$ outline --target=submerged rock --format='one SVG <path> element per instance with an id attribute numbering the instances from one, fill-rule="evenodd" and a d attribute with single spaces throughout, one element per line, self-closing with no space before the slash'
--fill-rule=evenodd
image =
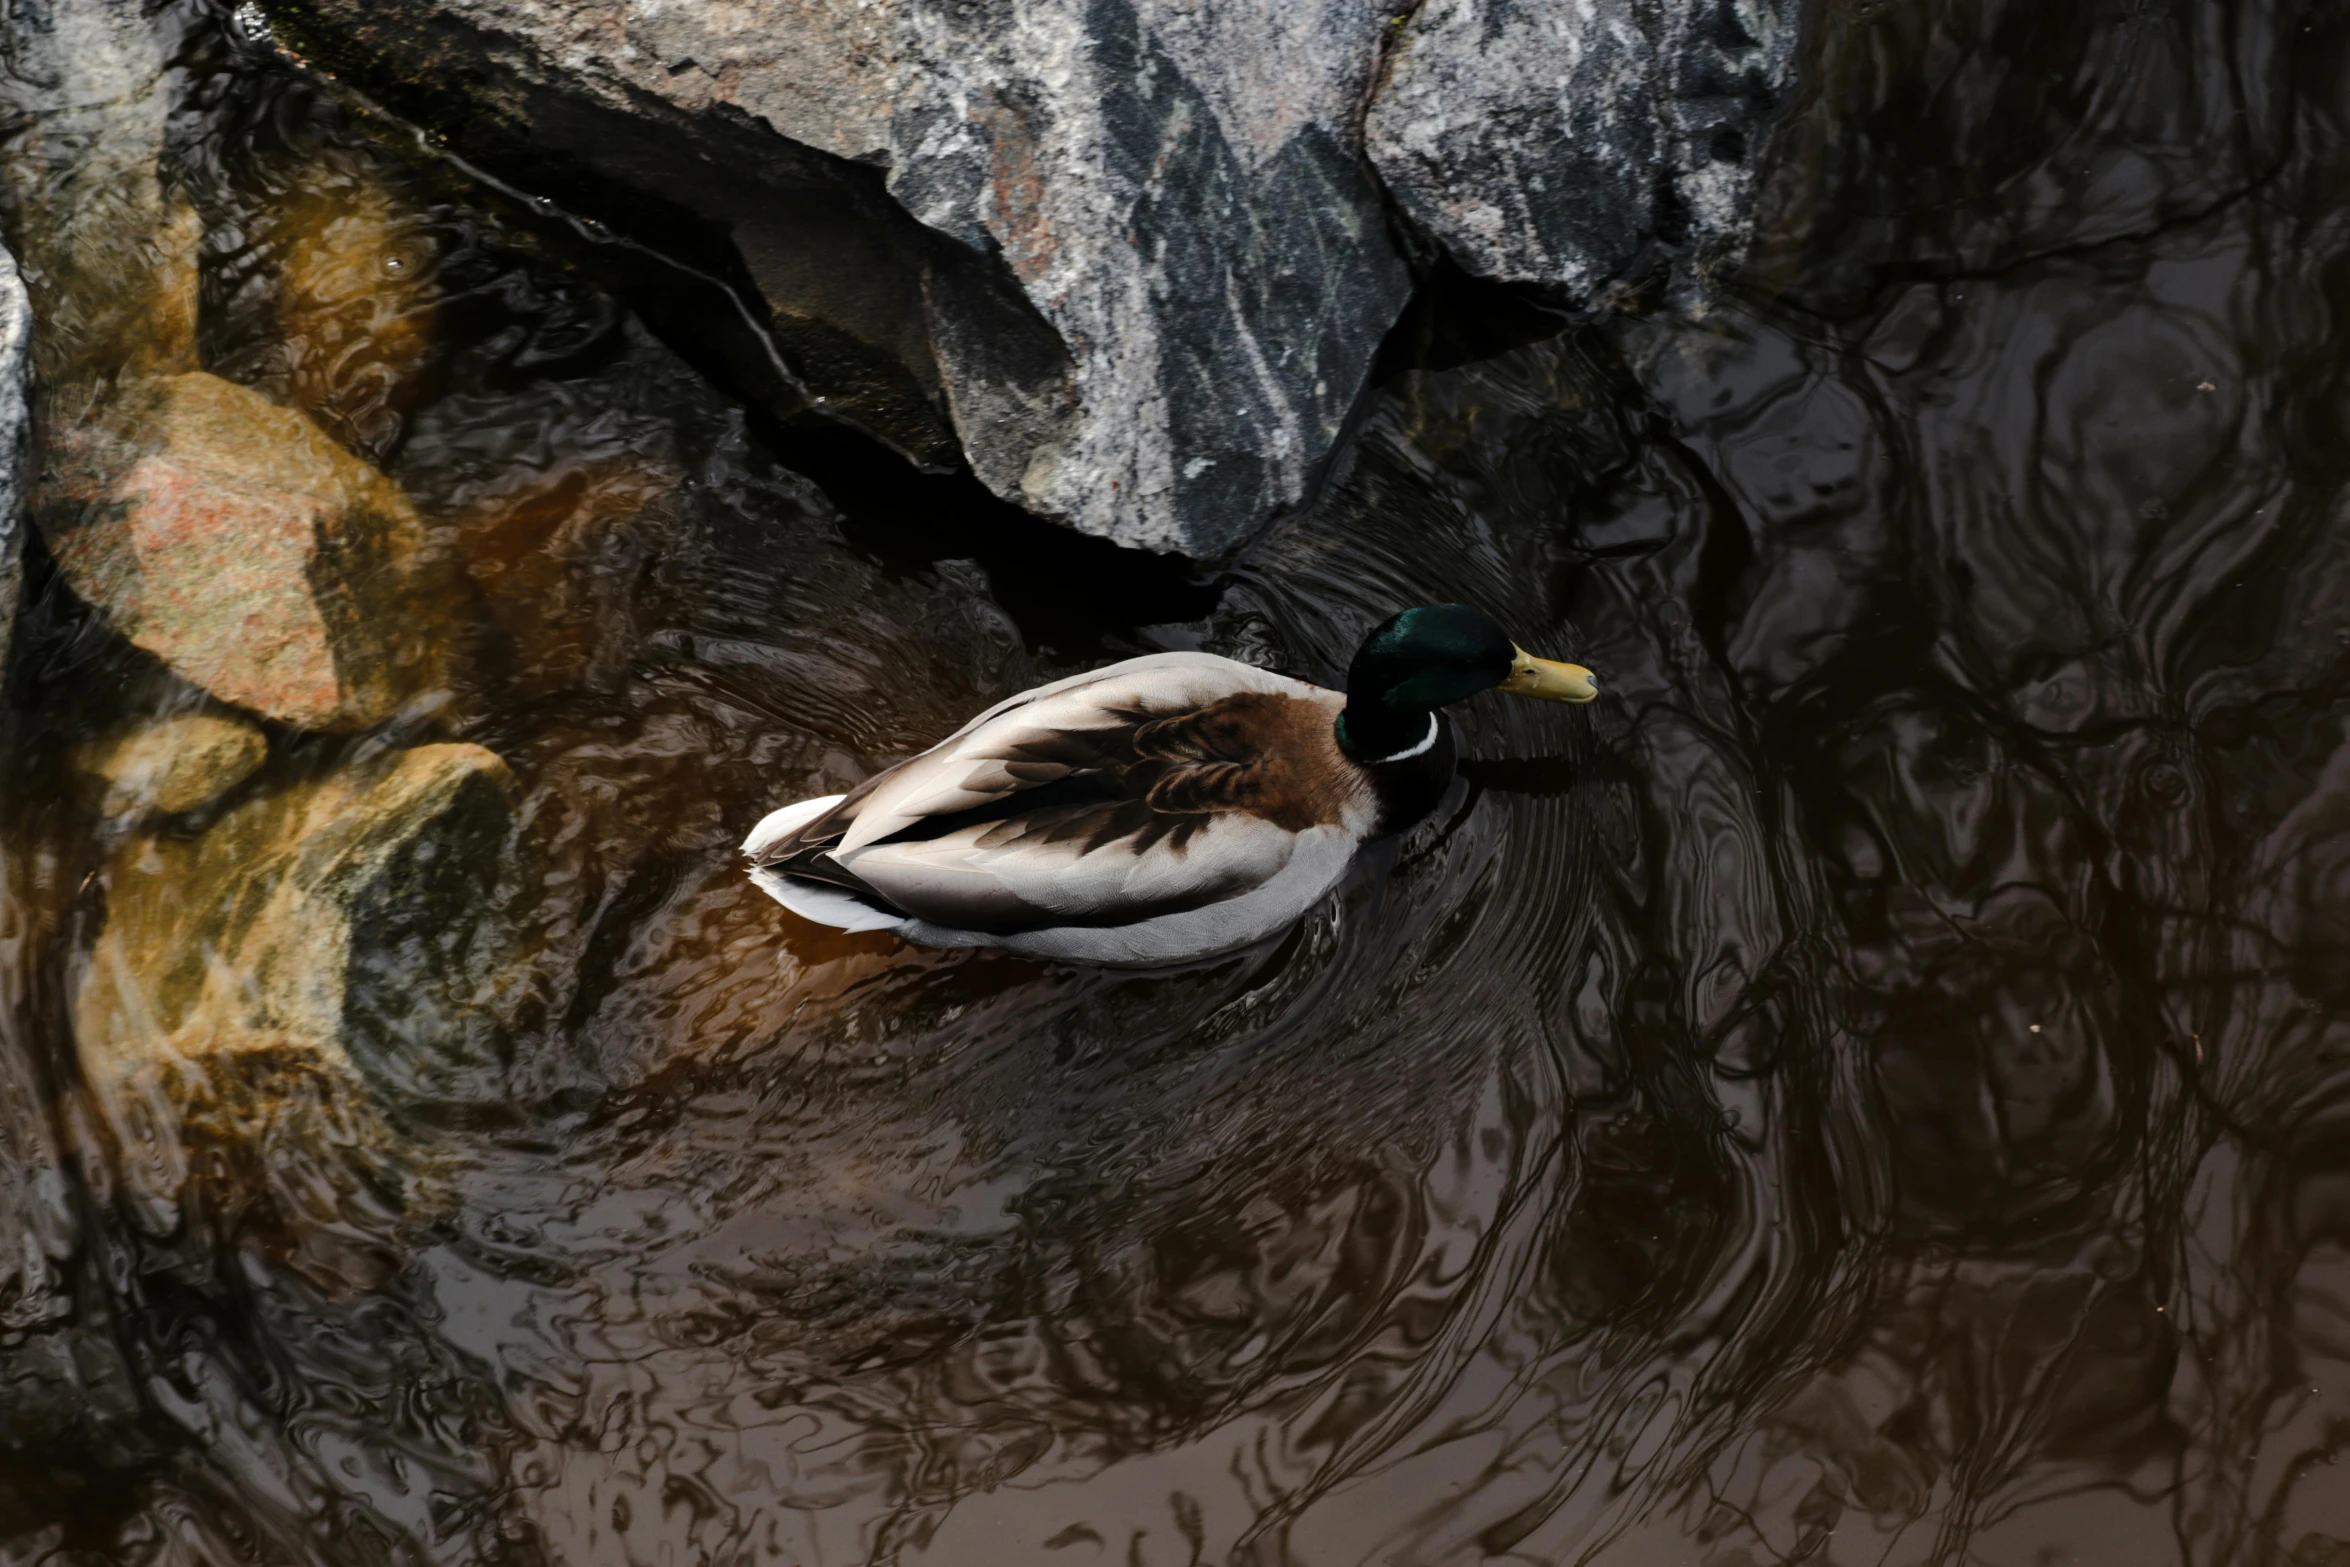
<path id="1" fill-rule="evenodd" d="M 463 994 L 478 967 L 471 938 L 480 917 L 480 891 L 509 828 L 510 776 L 491 751 L 444 743 L 384 755 L 240 803 L 196 836 L 140 835 L 121 844 L 103 870 L 104 922 L 73 989 L 73 1020 L 81 1074 L 112 1126 L 132 1191 L 164 1225 L 194 1167 L 190 1138 L 249 1148 L 258 1140 L 377 1156 L 379 1132 L 364 1069 L 420 999 Z M 407 995 L 387 998 L 375 976 L 387 948 Z M 419 962 L 411 936 L 433 931 L 437 947 Z"/>
<path id="2" fill-rule="evenodd" d="M 33 345 L 41 391 L 35 411 L 45 463 L 30 509 L 66 581 L 124 636 L 212 695 L 285 724 L 338 731 L 371 726 L 440 689 L 449 635 L 447 573 L 399 486 L 334 442 L 306 415 L 199 368 L 196 342 L 200 216 L 167 176 L 167 133 L 175 96 L 170 66 L 197 11 L 100 0 L 78 0 L 12 14 L 0 34 L 11 70 L 0 74 L 0 103 L 23 121 L 0 173 L 38 322 Z M 308 221 L 311 242 L 297 247 L 285 297 L 290 327 L 348 317 L 362 302 L 349 255 L 364 250 L 379 260 L 397 218 L 382 201 Z M 431 308 L 377 267 L 392 324 L 421 336 Z M 414 344 L 387 329 L 392 346 L 413 359 Z M 0 375 L 6 372 L 6 324 L 0 322 Z"/>
<path id="3" fill-rule="evenodd" d="M 307 418 L 241 386 L 200 372 L 131 382 L 76 420 L 54 426 L 34 514 L 66 580 L 125 636 L 216 697 L 290 725 L 331 730 L 367 728 L 439 688 L 446 654 L 436 562 L 417 514 L 396 485 L 325 437 Z"/>
<path id="4" fill-rule="evenodd" d="M 1409 21 L 1367 123 L 1368 155 L 1404 211 L 1474 275 L 1588 295 L 1637 267 L 1644 251 L 1662 241 L 1717 255 L 1742 245 L 1751 211 L 1754 167 L 1792 81 L 1799 7 L 1794 0 L 1709 0 L 1657 5 L 1638 0 L 1430 0 Z"/>
<path id="5" fill-rule="evenodd" d="M 324 167 L 310 172 L 311 184 L 276 217 L 281 270 L 278 312 L 289 400 L 354 451 L 378 457 L 394 449 L 434 343 L 440 304 L 437 259 L 420 216 L 377 183 Z"/>
<path id="6" fill-rule="evenodd" d="M 165 181 L 161 166 L 173 98 L 168 62 L 181 49 L 189 8 L 151 9 L 121 0 L 63 0 L 55 5 L 14 8 L 0 29 L 8 69 L 0 73 L 0 103 L 17 123 L 0 174 L 18 254 L 39 320 L 34 349 L 41 382 L 50 394 L 90 377 L 122 372 L 165 373 L 197 369 L 195 342 L 198 220 L 193 207 Z"/>
<path id="7" fill-rule="evenodd" d="M 217 715 L 197 714 L 168 718 L 85 748 L 77 758 L 78 768 L 102 786 L 100 812 L 108 818 L 127 819 L 151 813 L 174 815 L 192 811 L 221 798 L 258 770 L 267 755 L 266 739 L 251 725 Z"/>
<path id="8" fill-rule="evenodd" d="M 235 808 L 193 838 L 147 836 L 122 845 L 106 868 L 106 920 L 76 994 L 76 1029 L 84 1072 L 95 1082 L 120 1082 L 157 1063 L 192 1061 L 266 1040 L 298 1039 L 332 1065 L 343 1066 L 346 978 L 356 947 L 376 938 L 352 921 L 381 902 L 390 883 L 412 884 L 414 860 L 436 861 L 450 842 L 478 850 L 485 821 L 499 838 L 508 812 L 509 774 L 496 754 L 469 744 L 434 744 L 398 751 L 260 796 Z M 431 910 L 443 920 L 463 911 Z"/>

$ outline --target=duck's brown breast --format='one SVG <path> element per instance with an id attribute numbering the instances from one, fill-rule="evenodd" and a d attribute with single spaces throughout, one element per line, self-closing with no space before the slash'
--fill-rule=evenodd
<path id="1" fill-rule="evenodd" d="M 1327 700 L 1267 692 L 1242 692 L 1142 725 L 1133 737 L 1138 760 L 1158 764 L 1147 794 L 1155 809 L 1177 812 L 1237 811 L 1255 815 L 1291 832 L 1340 823 L 1372 804 L 1363 774 L 1338 748 L 1333 725 L 1342 704 L 1334 693 Z"/>

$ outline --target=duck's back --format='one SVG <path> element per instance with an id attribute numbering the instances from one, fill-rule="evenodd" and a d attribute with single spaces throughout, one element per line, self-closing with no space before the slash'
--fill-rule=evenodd
<path id="1" fill-rule="evenodd" d="M 1335 742 L 1338 694 L 1213 655 L 1177 652 L 1136 659 L 1031 690 L 994 707 L 931 750 L 886 771 L 828 808 L 792 819 L 778 812 L 744 845 L 762 885 L 795 908 L 806 898 L 837 916 L 845 903 L 930 944 L 985 944 L 1093 962 L 1175 962 L 1244 946 L 1296 919 L 1335 883 L 1378 817 L 1377 799 Z"/>

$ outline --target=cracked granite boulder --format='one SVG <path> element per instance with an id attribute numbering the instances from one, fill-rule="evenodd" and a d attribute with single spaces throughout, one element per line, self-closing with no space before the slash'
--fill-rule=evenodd
<path id="1" fill-rule="evenodd" d="M 595 182 L 628 190 L 622 225 L 646 235 L 656 200 L 681 210 L 657 237 L 675 247 L 715 225 L 755 287 L 788 350 L 794 321 L 826 321 L 852 347 L 895 365 L 900 403 L 928 403 L 990 489 L 1037 513 L 1128 545 L 1215 556 L 1303 497 L 1337 440 L 1410 285 L 1357 134 L 1386 19 L 1361 0 L 1242 0 L 1212 7 L 1169 0 L 1022 0 L 981 8 L 944 0 L 712 0 L 686 7 L 638 0 L 280 0 L 266 7 L 277 36 L 494 162 L 570 199 Z M 920 420 L 880 421 L 879 432 L 921 457 Z M 854 390 L 843 410 L 874 429 L 873 395 Z"/>
<path id="2" fill-rule="evenodd" d="M 1735 248 L 1747 206 L 1750 167 L 1789 79 L 1796 0 L 1437 0 L 1420 11 L 1348 0 L 701 0 L 263 0 L 274 34 L 512 177 L 652 242 L 761 303 L 775 343 L 814 397 L 924 462 L 961 450 L 987 487 L 1034 512 L 1127 545 L 1215 557 L 1306 497 L 1337 443 L 1412 284 L 1384 192 L 1472 272 L 1585 296 L 1664 250 Z"/>

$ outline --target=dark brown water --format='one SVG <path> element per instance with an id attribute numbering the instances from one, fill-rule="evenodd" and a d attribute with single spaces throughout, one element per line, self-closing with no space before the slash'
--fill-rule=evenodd
<path id="1" fill-rule="evenodd" d="M 1357 441 L 1319 503 L 1219 570 L 1134 559 L 1038 526 L 817 423 L 745 414 L 662 317 L 660 267 L 471 182 L 280 61 L 198 38 L 174 151 L 203 215 L 204 363 L 304 410 L 407 487 L 461 572 L 454 700 L 359 740 L 273 732 L 263 794 L 414 741 L 464 739 L 505 758 L 518 804 L 409 915 L 386 911 L 344 976 L 353 1087 L 226 1055 L 127 1138 L 75 1036 L 73 999 L 107 916 L 109 845 L 66 760 L 85 737 L 204 700 L 116 639 L 36 555 L 8 684 L 7 900 L 0 921 L 0 1238 L 0 1562 L 1015 1563 L 2297 1563 L 2350 1560 L 2350 883 L 2350 25 L 2322 7 L 1949 3 L 1825 8 L 1754 274 L 1724 296 L 1574 322 L 1446 284 L 1399 331 Z M 1437 816 L 1274 949 L 1170 977 L 1083 973 L 794 924 L 741 879 L 731 846 L 774 803 L 846 787 L 1019 688 L 1135 651 L 1198 646 L 1328 681 L 1369 624 L 1427 599 L 1481 603 L 1532 648 L 1596 667 L 1609 695 L 1590 711 L 1481 700 L 1459 710 L 1470 776 Z M 320 207 L 377 214 L 382 288 L 292 290 L 288 256 Z"/>

